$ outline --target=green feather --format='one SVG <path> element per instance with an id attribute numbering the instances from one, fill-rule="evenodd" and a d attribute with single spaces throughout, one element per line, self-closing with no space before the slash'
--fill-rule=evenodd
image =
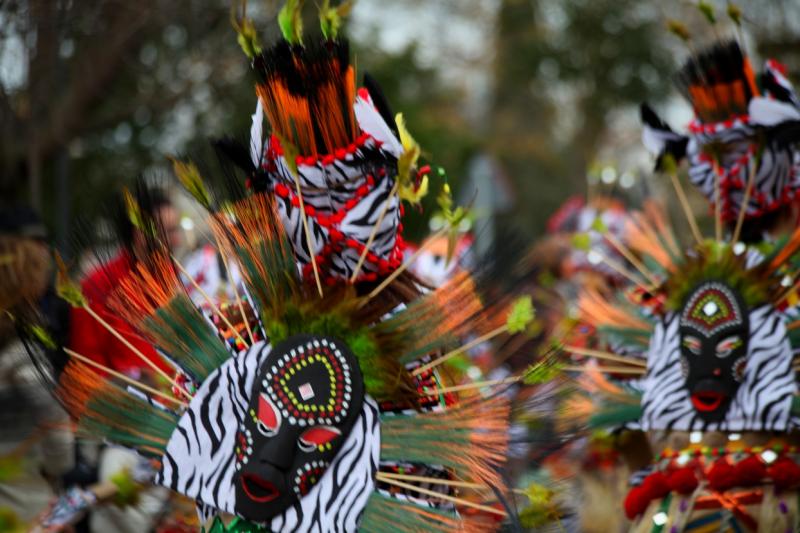
<path id="1" fill-rule="evenodd" d="M 278 15 L 278 23 L 284 38 L 289 43 L 295 45 L 301 45 L 303 32 L 302 11 L 305 0 L 287 0 Z"/>
<path id="2" fill-rule="evenodd" d="M 177 426 L 180 417 L 175 413 L 158 408 L 141 398 L 132 395 L 116 387 L 102 389 L 88 400 L 85 410 L 80 417 L 77 431 L 82 435 L 92 438 L 104 438 L 119 445 L 133 448 L 148 456 L 157 455 L 164 452 L 166 444 Z"/>
<path id="3" fill-rule="evenodd" d="M 712 5 L 704 0 L 700 0 L 697 5 L 698 10 L 700 11 L 711 25 L 714 25 L 716 22 L 716 18 L 714 8 Z"/>
<path id="4" fill-rule="evenodd" d="M 196 164 L 190 161 L 184 162 L 170 157 L 173 166 L 173 170 L 176 176 L 186 191 L 206 209 L 210 209 L 212 204 L 211 196 L 204 183 Z"/>
<path id="5" fill-rule="evenodd" d="M 197 308 L 185 293 L 179 293 L 165 305 L 158 309 L 154 315 L 144 320 L 143 329 L 152 335 L 161 349 L 196 381 L 201 382 L 213 371 L 229 359 L 230 355 L 223 342 L 217 335 L 216 331 L 209 326 Z"/>
<path id="6" fill-rule="evenodd" d="M 345 1 L 335 7 L 331 7 L 330 0 L 325 0 L 319 9 L 319 17 L 321 30 L 326 40 L 335 40 L 338 36 L 339 31 L 343 22 L 343 18 L 347 16 L 352 8 L 353 2 L 349 1 Z"/>

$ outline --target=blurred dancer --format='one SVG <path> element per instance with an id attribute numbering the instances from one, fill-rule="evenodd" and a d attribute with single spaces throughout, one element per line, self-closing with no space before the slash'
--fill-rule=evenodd
<path id="1" fill-rule="evenodd" d="M 109 312 L 106 303 L 109 292 L 127 275 L 131 267 L 131 255 L 135 248 L 143 246 L 143 236 L 130 220 L 124 206 L 120 200 L 117 223 L 121 246 L 119 252 L 108 262 L 97 267 L 88 274 L 82 283 L 83 292 L 92 308 L 132 344 L 153 361 L 160 361 L 151 346 L 128 327 Z M 151 372 L 150 368 L 120 340 L 82 309 L 75 309 L 72 313 L 69 343 L 73 350 L 108 367 L 137 379 Z M 151 202 L 147 208 L 151 210 L 151 214 L 163 228 L 171 249 L 177 248 L 182 243 L 177 211 L 166 194 L 156 188 L 147 192 Z"/>
<path id="2" fill-rule="evenodd" d="M 156 355 L 153 347 L 127 325 L 117 318 L 108 310 L 107 301 L 110 292 L 130 272 L 132 254 L 144 245 L 144 237 L 130 220 L 123 201 L 119 203 L 116 223 L 121 245 L 119 252 L 108 262 L 99 266 L 89 273 L 82 283 L 82 289 L 92 308 L 141 352 L 168 372 L 173 370 L 161 363 L 161 358 Z M 73 309 L 69 341 L 72 349 L 112 369 L 123 373 L 135 379 L 149 381 L 155 380 L 152 370 L 127 346 L 82 309 Z M 156 488 L 151 488 L 141 493 L 137 505 L 123 508 L 110 505 L 99 508 L 93 512 L 90 521 L 91 530 L 98 533 L 107 531 L 132 532 L 146 531 L 151 528 L 163 505 L 166 491 Z M 181 245 L 181 237 L 178 212 L 165 192 L 158 189 L 150 189 L 146 193 L 150 203 L 142 206 L 163 230 L 170 248 L 175 249 Z M 98 462 L 98 482 L 108 481 L 122 470 L 135 470 L 140 459 L 137 455 L 122 449 L 110 447 L 102 450 Z"/>
<path id="3" fill-rule="evenodd" d="M 16 333 L 13 318 L 30 313 L 48 314 L 52 306 L 39 306 L 48 293 L 52 271 L 52 264 L 44 227 L 34 213 L 26 208 L 0 210 L 0 345 L 0 425 L 3 429 L 0 436 L 0 510 L 7 519 L 25 525 L 47 507 L 54 494 L 54 489 L 60 476 L 73 467 L 74 441 L 67 415 L 47 390 L 42 387 L 32 362 Z M 58 330 L 53 316 L 44 316 L 47 321 Z"/>

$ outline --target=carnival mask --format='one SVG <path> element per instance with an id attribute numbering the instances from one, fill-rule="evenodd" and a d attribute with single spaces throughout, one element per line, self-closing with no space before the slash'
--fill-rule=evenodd
<path id="1" fill-rule="evenodd" d="M 700 418 L 708 422 L 718 422 L 723 420 L 745 374 L 749 337 L 749 323 L 747 311 L 740 295 L 727 285 L 716 281 L 702 283 L 690 293 L 681 313 L 679 326 L 681 362 L 681 368 L 690 397 L 691 403 Z"/>
<path id="2" fill-rule="evenodd" d="M 277 345 L 261 366 L 251 392 L 248 411 L 236 439 L 235 458 L 237 472 L 234 479 L 236 494 L 236 513 L 254 521 L 263 522 L 280 513 L 308 493 L 319 480 L 337 453 L 361 412 L 364 399 L 364 386 L 356 358 L 344 344 L 330 338 L 311 336 L 295 336 Z"/>

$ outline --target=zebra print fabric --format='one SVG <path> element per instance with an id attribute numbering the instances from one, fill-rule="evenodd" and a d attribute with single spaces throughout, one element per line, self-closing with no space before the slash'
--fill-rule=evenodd
<path id="1" fill-rule="evenodd" d="M 720 179 L 720 195 L 723 217 L 728 221 L 736 220 L 743 206 L 745 192 L 751 171 L 748 153 L 753 147 L 757 129 L 750 125 L 741 124 L 734 127 L 723 129 L 714 133 L 693 133 L 687 146 L 687 153 L 689 160 L 689 179 L 712 204 L 716 199 L 714 166 L 704 153 L 704 148 L 710 143 L 718 143 L 727 147 L 721 156 L 720 165 L 724 172 Z M 747 203 L 745 217 L 760 216 L 781 206 L 794 197 L 800 187 L 800 152 L 790 146 L 768 142 L 759 156 L 752 191 Z"/>
<path id="2" fill-rule="evenodd" d="M 198 390 L 168 442 L 156 482 L 197 501 L 201 519 L 207 519 L 214 511 L 234 514 L 235 492 L 233 482 L 235 470 L 235 437 L 249 405 L 249 395 L 259 368 L 271 352 L 271 344 L 260 342 L 230 359 L 207 378 Z M 379 414 L 377 404 L 367 396 L 360 416 L 336 457 L 317 485 L 295 505 L 273 519 L 268 525 L 274 531 L 321 532 L 355 531 L 362 512 L 375 486 L 374 477 L 378 467 L 380 448 Z"/>
<path id="3" fill-rule="evenodd" d="M 642 428 L 647 430 L 712 431 L 786 431 L 791 424 L 790 413 L 792 397 L 797 391 L 792 363 L 793 354 L 787 335 L 784 318 L 769 305 L 750 311 L 750 338 L 744 379 L 730 405 L 725 419 L 721 422 L 709 423 L 700 418 L 692 405 L 681 369 L 679 339 L 679 316 L 673 313 L 655 326 L 648 353 L 648 371 L 644 383 Z"/>

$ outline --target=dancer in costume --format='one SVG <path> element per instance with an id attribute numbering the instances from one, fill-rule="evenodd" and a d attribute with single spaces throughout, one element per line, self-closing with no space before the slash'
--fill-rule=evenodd
<path id="1" fill-rule="evenodd" d="M 739 232 L 746 242 L 755 242 L 788 234 L 798 223 L 800 178 L 800 101 L 786 75 L 786 68 L 775 59 L 768 59 L 758 77 L 754 71 L 749 57 L 738 40 L 721 40 L 695 53 L 677 74 L 677 85 L 694 110 L 695 118 L 690 122 L 687 135 L 675 132 L 646 104 L 642 106 L 643 138 L 645 145 L 657 158 L 657 169 L 664 168 L 665 159 L 688 160 L 690 181 L 707 199 L 720 220 L 733 232 Z"/>
<path id="2" fill-rule="evenodd" d="M 764 256 L 734 243 L 708 240 L 682 254 L 673 234 L 665 226 L 658 230 L 642 216 L 632 228 L 631 248 L 642 254 L 662 283 L 650 293 L 647 305 L 622 296 L 610 301 L 586 293 L 580 304 L 585 319 L 607 335 L 628 346 L 642 346 L 641 360 L 633 354 L 596 353 L 599 360 L 611 360 L 615 367 L 601 366 L 599 370 L 613 376 L 627 368 L 627 373 L 641 376 L 639 383 L 618 384 L 596 377 L 604 386 L 591 399 L 599 405 L 594 420 L 623 422 L 647 432 L 653 451 L 652 463 L 634 478 L 624 509 L 635 531 L 699 531 L 712 526 L 739 531 L 783 531 L 798 528 L 797 488 L 800 483 L 800 468 L 795 463 L 798 451 L 790 434 L 796 426 L 794 400 L 797 390 L 793 352 L 795 322 L 784 312 L 786 296 L 798 274 L 792 260 L 800 246 L 800 231 Z"/>
<path id="3" fill-rule="evenodd" d="M 623 506 L 634 531 L 795 531 L 798 527 L 797 489 L 800 484 L 796 440 L 791 433 L 796 429 L 793 312 L 787 308 L 795 290 L 798 237 L 796 227 L 797 155 L 796 140 L 797 98 L 775 62 L 769 61 L 758 84 L 746 55 L 735 41 L 717 43 L 688 60 L 677 81 L 696 112 L 688 137 L 675 133 L 646 106 L 643 110 L 645 144 L 657 155 L 657 168 L 670 174 L 696 242 L 687 250 L 657 210 L 635 215 L 630 225 L 628 247 L 642 257 L 643 273 L 635 287 L 609 297 L 585 290 L 580 302 L 583 317 L 613 349 L 596 352 L 592 370 L 583 371 L 588 393 L 572 399 L 571 406 L 582 406 L 583 423 L 604 426 L 611 424 L 646 432 L 652 451 L 649 458 L 626 453 L 629 464 L 643 467 L 633 478 Z M 715 221 L 715 239 L 704 239 L 687 203 L 674 162 L 685 157 L 689 159 L 689 179 L 711 203 Z M 758 243 L 764 238 L 778 241 L 774 244 Z"/>
<path id="4" fill-rule="evenodd" d="M 156 469 L 155 481 L 195 500 L 207 531 L 440 531 L 492 529 L 507 512 L 489 501 L 503 498 L 505 488 L 499 471 L 505 459 L 508 406 L 502 398 L 471 397 L 461 401 L 438 380 L 438 366 L 459 350 L 451 350 L 465 334 L 482 336 L 481 310 L 472 281 L 462 274 L 436 291 L 425 294 L 401 265 L 401 198 L 413 199 L 422 186 L 414 169 L 419 150 L 400 119 L 395 121 L 374 82 L 356 92 L 346 41 L 337 37 L 338 11 L 325 4 L 321 11 L 323 39 L 303 43 L 298 2 L 289 2 L 279 16 L 284 39 L 269 49 L 261 49 L 250 21 L 239 20 L 240 41 L 260 77 L 250 150 L 226 139 L 216 146 L 243 170 L 250 188 L 233 197 L 219 198 L 205 187 L 194 164 L 178 161 L 175 171 L 190 193 L 210 212 L 210 226 L 224 256 L 235 259 L 248 293 L 242 305 L 252 301 L 262 342 L 243 337 L 247 349 L 237 352 L 219 337 L 209 317 L 200 313 L 186 294 L 156 223 L 146 216 L 147 197 L 129 204 L 129 215 L 148 239 L 147 252 L 137 254 L 130 274 L 120 281 L 109 301 L 114 313 L 141 333 L 175 369 L 177 376 L 160 372 L 173 386 L 173 396 L 103 368 L 75 352 L 56 390 L 78 422 L 79 432 L 127 446 L 150 458 Z M 523 330 L 532 312 L 523 302 L 512 309 L 508 322 L 492 331 L 511 332 Z M 60 293 L 78 307 L 88 307 L 79 290 L 62 272 Z M 262 142 L 261 109 L 269 121 L 273 133 Z"/>

